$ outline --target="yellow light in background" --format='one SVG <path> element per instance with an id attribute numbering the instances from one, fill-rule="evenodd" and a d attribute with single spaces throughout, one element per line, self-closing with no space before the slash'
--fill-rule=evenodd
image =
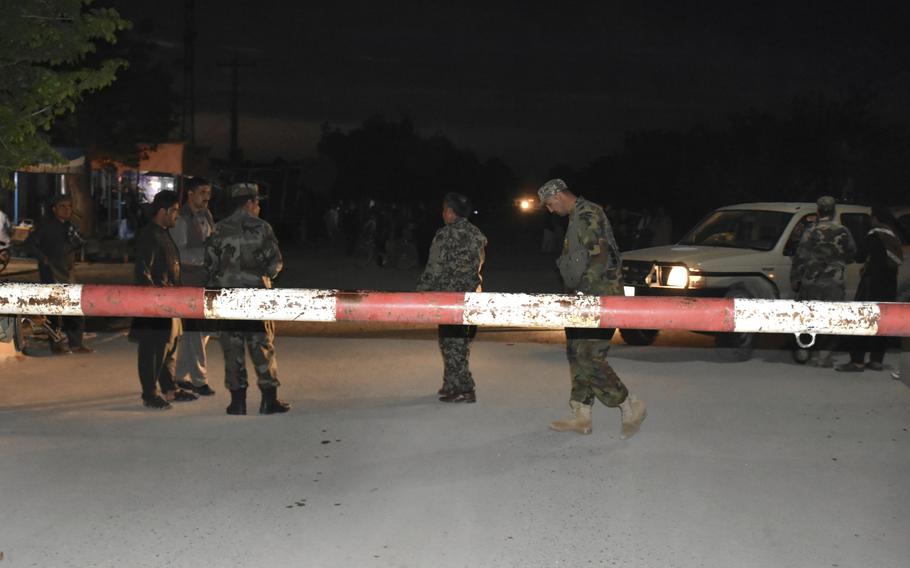
<path id="1" fill-rule="evenodd" d="M 525 211 L 530 209 L 531 205 L 529 201 L 527 200 L 521 200 L 520 205 L 519 205 L 521 209 Z"/>

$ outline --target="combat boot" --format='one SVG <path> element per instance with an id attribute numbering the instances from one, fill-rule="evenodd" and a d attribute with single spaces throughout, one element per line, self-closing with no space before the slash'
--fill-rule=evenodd
<path id="1" fill-rule="evenodd" d="M 622 429 L 621 438 L 626 439 L 631 437 L 639 431 L 641 424 L 647 416 L 645 403 L 630 394 L 620 406 L 622 421 Z"/>
<path id="2" fill-rule="evenodd" d="M 230 415 L 246 415 L 247 412 L 246 407 L 246 387 L 234 390 L 230 390 L 231 398 L 231 402 L 225 412 Z"/>
<path id="3" fill-rule="evenodd" d="M 289 411 L 291 407 L 290 405 L 277 399 L 277 388 L 265 388 L 261 389 L 262 400 L 260 406 L 259 413 L 265 415 L 279 413 L 284 413 Z"/>
<path id="4" fill-rule="evenodd" d="M 570 401 L 570 407 L 572 411 L 572 417 L 566 420 L 560 421 L 554 421 L 549 424 L 550 429 L 560 432 L 576 432 L 582 434 L 590 434 L 592 430 L 592 422 L 591 415 L 592 405 L 587 405 L 577 401 Z"/>

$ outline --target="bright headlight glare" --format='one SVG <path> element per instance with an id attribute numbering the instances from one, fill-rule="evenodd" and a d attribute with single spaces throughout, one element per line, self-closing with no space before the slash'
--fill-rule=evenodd
<path id="1" fill-rule="evenodd" d="M 667 280 L 666 286 L 676 288 L 685 288 L 688 283 L 688 269 L 683 266 L 673 266 L 670 271 Z"/>

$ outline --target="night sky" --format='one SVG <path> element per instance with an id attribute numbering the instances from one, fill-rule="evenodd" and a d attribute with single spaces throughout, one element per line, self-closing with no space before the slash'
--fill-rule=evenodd
<path id="1" fill-rule="evenodd" d="M 677 129 L 721 121 L 730 113 L 755 108 L 776 111 L 797 95 L 842 96 L 856 89 L 878 96 L 875 111 L 886 117 L 906 121 L 910 115 L 906 105 L 910 75 L 910 2 L 647 2 L 550 3 L 548 7 L 529 9 L 521 3 L 405 2 L 301 2 L 197 0 L 197 142 L 213 147 L 213 156 L 225 156 L 228 142 L 229 71 L 216 65 L 235 56 L 256 66 L 241 70 L 241 146 L 248 158 L 263 160 L 313 157 L 321 123 L 351 128 L 377 112 L 393 120 L 407 113 L 423 135 L 441 133 L 484 158 L 500 155 L 523 176 L 539 176 L 558 161 L 578 167 L 621 146 L 624 132 L 631 129 Z M 152 23 L 161 59 L 179 65 L 184 0 L 162 0 L 156 3 L 114 2 L 125 18 Z"/>

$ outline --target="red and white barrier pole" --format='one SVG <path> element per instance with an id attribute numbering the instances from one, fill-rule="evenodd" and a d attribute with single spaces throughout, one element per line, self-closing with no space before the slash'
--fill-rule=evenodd
<path id="1" fill-rule="evenodd" d="M 718 332 L 910 336 L 910 304 L 862 302 L 802 302 L 783 300 L 608 296 L 602 297 L 542 294 L 428 292 L 401 293 L 302 289 L 212 289 L 183 287 L 165 288 L 107 285 L 5 283 L 0 286 L 0 313 L 59 315 L 169 317 L 216 319 L 327 322 L 350 321 L 550 328 L 571 327 L 682 330 Z"/>

